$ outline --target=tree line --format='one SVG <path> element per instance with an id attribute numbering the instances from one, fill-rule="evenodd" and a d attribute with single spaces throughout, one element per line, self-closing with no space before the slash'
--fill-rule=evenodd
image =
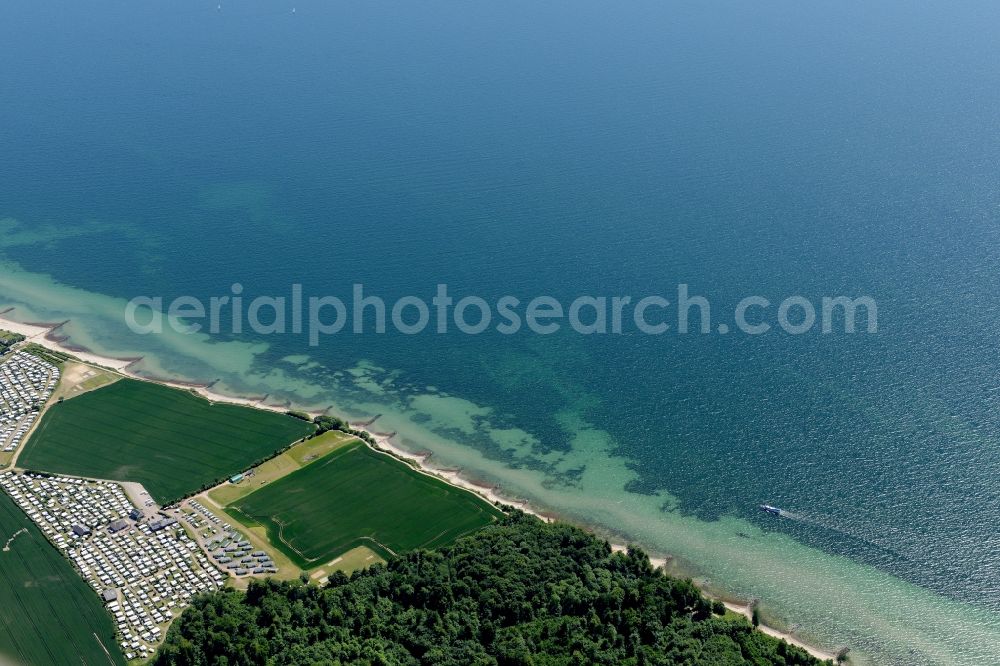
<path id="1" fill-rule="evenodd" d="M 331 431 L 338 431 L 355 436 L 373 445 L 376 443 L 374 437 L 366 431 L 352 428 L 348 422 L 335 416 L 321 415 L 313 418 L 306 412 L 294 411 L 287 411 L 286 414 L 295 418 L 313 423 L 317 429 L 313 436 L 316 437 L 324 433 Z"/>
<path id="2" fill-rule="evenodd" d="M 503 522 L 483 529 L 440 551 L 415 551 L 348 576 L 338 571 L 321 587 L 302 581 L 253 581 L 245 593 L 230 589 L 199 597 L 172 626 L 153 663 L 159 666 L 357 664 L 369 665 L 540 666 L 610 665 L 791 666 L 820 664 L 801 649 L 757 631 L 744 617 L 726 612 L 723 604 L 709 600 L 689 581 L 663 575 L 642 551 L 613 552 L 608 543 L 567 524 L 548 524 L 515 510 Z"/>
<path id="3" fill-rule="evenodd" d="M 25 340 L 25 337 L 22 335 L 0 330 L 0 355 L 6 354 L 13 346 Z"/>

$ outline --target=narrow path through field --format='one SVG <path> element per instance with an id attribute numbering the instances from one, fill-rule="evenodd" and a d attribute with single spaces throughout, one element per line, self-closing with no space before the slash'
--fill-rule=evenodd
<path id="1" fill-rule="evenodd" d="M 22 528 L 15 532 L 6 542 L 3 548 L 3 552 L 9 552 L 12 543 L 19 535 L 27 533 L 27 528 Z"/>

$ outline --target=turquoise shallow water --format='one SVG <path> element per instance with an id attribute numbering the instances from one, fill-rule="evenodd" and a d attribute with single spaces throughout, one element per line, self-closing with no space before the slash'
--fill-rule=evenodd
<path id="1" fill-rule="evenodd" d="M 877 664 L 987 664 L 1000 655 L 997 321 L 998 317 L 997 48 L 986 29 L 1000 18 L 991 4 L 818 4 L 636 3 L 624 8 L 592 3 L 507 3 L 502 6 L 295 3 L 179 3 L 159 7 L 104 0 L 81 7 L 13 1 L 0 9 L 0 87 L 6 91 L 0 121 L 0 302 L 23 321 L 63 321 L 73 342 L 104 353 L 145 356 L 140 372 L 217 383 L 219 390 L 365 417 L 382 414 L 375 429 L 398 432 L 399 442 L 539 506 L 677 558 L 677 565 L 725 592 L 762 599 L 767 612 L 831 648 L 849 645 Z M 235 281 L 250 294 L 285 294 L 295 282 L 311 293 L 349 296 L 354 281 L 388 298 L 414 293 L 429 298 L 443 282 L 458 296 L 667 294 L 683 281 L 724 314 L 743 295 L 872 295 L 880 304 L 877 335 L 537 336 L 340 335 L 310 349 L 302 336 L 137 337 L 122 327 L 124 300 L 139 295 L 225 295 Z M 755 509 L 762 501 L 788 508 L 795 518 L 772 521 Z"/>

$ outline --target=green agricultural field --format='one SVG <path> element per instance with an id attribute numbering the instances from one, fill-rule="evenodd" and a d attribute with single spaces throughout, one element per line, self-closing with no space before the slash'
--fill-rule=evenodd
<path id="1" fill-rule="evenodd" d="M 115 628 L 96 593 L 87 585 L 37 528 L 5 494 L 0 493 L 0 617 L 0 664 L 105 665 L 126 663 L 115 639 Z"/>
<path id="2" fill-rule="evenodd" d="M 473 494 L 421 473 L 401 462 L 358 442 L 343 447 L 239 500 L 227 509 L 237 520 L 251 526 L 257 524 L 266 526 L 271 541 L 305 570 L 324 564 L 358 546 L 366 546 L 385 558 L 416 548 L 437 548 L 493 522 L 502 513 Z"/>
<path id="3" fill-rule="evenodd" d="M 17 464 L 22 468 L 103 479 L 141 482 L 158 502 L 165 503 L 197 491 L 244 469 L 315 430 L 311 424 L 285 415 L 229 404 L 214 404 L 190 392 L 135 380 L 123 379 L 110 385 L 51 406 L 36 431 L 26 444 Z"/>

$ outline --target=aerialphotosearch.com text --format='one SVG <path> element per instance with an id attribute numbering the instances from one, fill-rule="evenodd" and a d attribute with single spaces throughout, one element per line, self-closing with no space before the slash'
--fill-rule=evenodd
<path id="1" fill-rule="evenodd" d="M 725 320 L 712 319 L 716 313 L 708 297 L 691 293 L 687 284 L 678 284 L 672 295 L 581 295 L 569 301 L 543 295 L 528 298 L 510 295 L 491 300 L 470 294 L 456 299 L 446 284 L 438 284 L 430 299 L 412 295 L 389 300 L 367 292 L 363 284 L 353 284 L 350 297 L 306 295 L 301 284 L 292 284 L 287 295 L 247 295 L 241 282 L 232 284 L 228 294 L 202 299 L 186 295 L 169 300 L 155 296 L 139 296 L 129 301 L 124 312 L 126 324 L 136 334 L 157 334 L 169 330 L 184 333 L 283 335 L 306 335 L 310 346 L 320 346 L 323 337 L 340 334 L 384 334 L 391 330 L 404 335 L 456 333 L 476 336 L 492 331 L 506 336 L 526 332 L 547 336 L 567 329 L 582 335 L 730 334 L 761 335 L 775 331 L 791 335 L 845 333 L 877 333 L 877 303 L 870 295 L 810 297 L 790 295 L 777 302 L 760 295 L 742 298 L 733 306 L 719 309 L 728 313 Z"/>

